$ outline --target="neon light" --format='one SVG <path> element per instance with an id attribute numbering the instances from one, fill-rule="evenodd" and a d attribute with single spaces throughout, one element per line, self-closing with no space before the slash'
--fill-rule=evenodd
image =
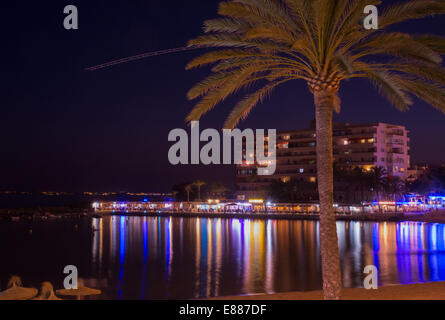
<path id="1" fill-rule="evenodd" d="M 242 206 L 250 206 L 253 204 L 247 203 L 238 203 L 235 205 Z"/>
<path id="2" fill-rule="evenodd" d="M 393 205 L 397 204 L 393 201 L 381 201 L 379 202 L 378 203 L 378 204 L 383 205 Z"/>

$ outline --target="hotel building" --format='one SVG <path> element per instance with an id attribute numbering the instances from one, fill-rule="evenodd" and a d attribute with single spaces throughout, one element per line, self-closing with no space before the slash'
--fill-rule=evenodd
<path id="1" fill-rule="evenodd" d="M 407 170 L 410 166 L 408 130 L 403 126 L 381 123 L 358 125 L 341 124 L 333 123 L 333 149 L 335 165 L 343 169 L 353 169 L 358 167 L 365 171 L 369 171 L 374 167 L 382 167 L 386 169 L 388 175 L 396 176 L 406 180 Z M 276 169 L 274 174 L 269 176 L 258 176 L 256 170 L 256 164 L 249 164 L 245 162 L 236 168 L 236 184 L 237 188 L 236 195 L 237 199 L 244 200 L 261 196 L 262 191 L 275 179 L 279 179 L 285 182 L 293 178 L 315 183 L 317 178 L 316 161 L 316 141 L 315 124 L 313 120 L 309 129 L 305 130 L 277 132 L 277 142 Z"/>

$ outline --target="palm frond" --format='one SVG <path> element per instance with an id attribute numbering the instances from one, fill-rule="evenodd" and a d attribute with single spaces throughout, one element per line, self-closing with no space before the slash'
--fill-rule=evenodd
<path id="1" fill-rule="evenodd" d="M 269 18 L 272 24 L 278 23 L 282 26 L 288 30 L 292 32 L 299 30 L 299 26 L 291 17 L 286 10 L 284 6 L 281 5 L 280 1 L 266 0 L 234 0 L 238 3 L 244 4 L 251 8 L 255 12 L 260 16 Z"/>
<path id="2" fill-rule="evenodd" d="M 400 79 L 399 84 L 406 90 L 412 93 L 420 99 L 423 100 L 432 106 L 445 113 L 445 87 L 435 84 L 427 83 L 414 78 L 409 79 Z"/>
<path id="3" fill-rule="evenodd" d="M 407 34 L 398 32 L 391 33 L 384 33 L 368 38 L 352 50 L 359 53 L 354 55 L 354 58 L 380 54 L 390 55 L 428 62 L 436 64 L 440 64 L 442 61 L 442 57 L 436 52 L 428 47 L 417 41 L 411 36 Z"/>
<path id="4" fill-rule="evenodd" d="M 231 79 L 234 75 L 231 73 L 215 73 L 202 80 L 189 90 L 187 94 L 187 99 L 192 100 L 208 93 L 211 89 L 220 87 L 222 85 L 227 81 Z"/>
<path id="5" fill-rule="evenodd" d="M 390 32 L 385 29 L 389 26 L 409 19 L 416 19 L 437 14 L 445 14 L 445 1 L 433 0 L 417 0 L 407 1 L 380 8 L 379 30 L 364 30 L 362 22 L 364 17 L 363 8 L 367 5 L 380 5 L 382 0 L 231 0 L 220 3 L 218 10 L 220 18 L 204 21 L 204 35 L 189 41 L 189 46 L 214 49 L 194 59 L 187 65 L 186 69 L 212 65 L 212 74 L 194 86 L 188 93 L 188 99 L 201 98 L 186 119 L 196 120 L 228 97 L 242 89 L 250 90 L 262 84 L 253 94 L 248 95 L 234 108 L 225 124 L 233 127 L 249 113 L 253 106 L 260 102 L 277 86 L 286 81 L 301 79 L 305 81 L 312 92 L 319 90 L 331 90 L 334 97 L 333 108 L 339 113 L 341 103 L 337 93 L 342 79 L 367 78 L 397 109 L 406 110 L 413 104 L 411 93 L 439 108 L 443 108 L 443 93 L 445 85 L 445 70 L 441 65 L 445 49 L 445 37 L 433 35 L 411 35 L 400 32 Z"/>
<path id="6" fill-rule="evenodd" d="M 188 121 L 196 121 L 200 119 L 202 115 L 206 113 L 214 107 L 219 103 L 223 101 L 230 95 L 236 92 L 248 83 L 248 78 L 252 76 L 256 72 L 255 68 L 248 67 L 229 74 L 223 81 L 218 82 L 218 85 L 210 88 L 207 92 L 195 106 L 189 114 L 186 119 Z"/>
<path id="7" fill-rule="evenodd" d="M 433 16 L 439 14 L 445 14 L 445 2 L 441 0 L 415 0 L 413 1 L 407 1 L 395 4 L 388 7 L 384 9 L 379 19 L 379 27 L 384 28 L 394 24 L 408 20 L 415 19 L 419 19 L 424 18 L 428 16 Z"/>
<path id="8" fill-rule="evenodd" d="M 419 64 L 397 63 L 388 64 L 387 69 L 392 69 L 390 70 L 402 72 L 408 75 L 414 75 L 425 80 L 436 83 L 441 85 L 445 85 L 445 68 L 438 66 L 433 66 L 425 64 Z"/>
<path id="9" fill-rule="evenodd" d="M 245 40 L 239 36 L 232 34 L 210 34 L 208 35 L 204 35 L 197 38 L 193 39 L 188 42 L 188 46 L 207 47 L 220 47 L 243 48 L 254 48 L 262 50 L 280 50 L 284 48 L 275 43 L 270 41 L 258 40 Z"/>
<path id="10" fill-rule="evenodd" d="M 436 52 L 442 55 L 445 55 L 445 37 L 436 35 L 416 35 L 412 37 L 418 42 Z"/>
<path id="11" fill-rule="evenodd" d="M 347 75 L 349 74 L 353 74 L 354 72 L 353 62 L 350 57 L 344 54 L 339 53 L 334 56 L 334 58 L 332 62 L 337 68 L 341 72 L 345 73 Z"/>
<path id="12" fill-rule="evenodd" d="M 237 125 L 239 121 L 246 118 L 254 106 L 263 101 L 272 91 L 275 87 L 289 80 L 287 79 L 284 80 L 269 83 L 259 90 L 253 93 L 248 95 L 241 100 L 235 107 L 230 114 L 226 120 L 224 124 L 224 128 L 229 129 L 233 129 Z"/>
<path id="13" fill-rule="evenodd" d="M 219 32 L 238 33 L 242 33 L 252 27 L 250 23 L 240 20 L 232 19 L 228 18 L 220 18 L 216 19 L 208 20 L 204 21 L 204 32 L 208 33 L 213 32 Z"/>
<path id="14" fill-rule="evenodd" d="M 379 93 L 385 97 L 392 105 L 401 111 L 407 111 L 413 102 L 403 89 L 405 88 L 400 84 L 401 77 L 387 72 L 378 71 L 374 71 L 371 69 L 364 69 L 362 70 L 368 77 L 368 78 L 379 91 Z"/>
<path id="15" fill-rule="evenodd" d="M 253 50 L 251 51 L 247 50 L 233 49 L 229 49 L 223 50 L 212 51 L 197 57 L 187 64 L 186 69 L 187 70 L 194 68 L 201 67 L 206 65 L 215 63 L 222 60 L 227 60 L 240 58 L 251 57 L 265 57 L 271 55 L 260 54 Z"/>
<path id="16" fill-rule="evenodd" d="M 247 40 L 258 39 L 265 39 L 275 41 L 279 43 L 282 43 L 290 48 L 294 44 L 297 39 L 290 32 L 284 31 L 278 27 L 274 26 L 267 26 L 261 25 L 252 28 L 246 31 L 243 38 Z"/>

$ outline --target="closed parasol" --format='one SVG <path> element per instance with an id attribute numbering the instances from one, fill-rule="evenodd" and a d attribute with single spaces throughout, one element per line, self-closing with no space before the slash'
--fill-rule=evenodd
<path id="1" fill-rule="evenodd" d="M 85 296 L 94 295 L 98 295 L 102 293 L 101 290 L 86 287 L 85 288 L 83 279 L 79 278 L 78 281 L 78 288 L 76 289 L 64 289 L 56 290 L 57 295 L 74 296 L 80 300 L 81 297 Z"/>
<path id="2" fill-rule="evenodd" d="M 51 283 L 47 281 L 46 281 L 42 283 L 40 291 L 40 294 L 32 300 L 63 300 L 61 299 L 55 295 L 53 287 Z"/>
<path id="3" fill-rule="evenodd" d="M 32 298 L 36 296 L 38 292 L 36 288 L 28 288 L 22 287 L 22 282 L 20 277 L 16 276 L 12 276 L 9 280 L 7 285 L 8 289 L 4 290 L 5 291 L 0 292 L 0 300 L 27 300 Z"/>

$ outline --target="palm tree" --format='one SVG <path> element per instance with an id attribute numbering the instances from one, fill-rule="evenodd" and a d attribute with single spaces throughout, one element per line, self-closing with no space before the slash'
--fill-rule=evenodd
<path id="1" fill-rule="evenodd" d="M 220 197 L 224 198 L 227 191 L 229 191 L 229 187 L 228 189 L 222 182 L 218 181 L 211 185 L 210 191 L 210 195 L 216 197 Z"/>
<path id="2" fill-rule="evenodd" d="M 376 167 L 371 168 L 370 176 L 370 180 L 372 189 L 375 191 L 376 195 L 376 200 L 379 201 L 380 199 L 381 192 L 385 182 L 385 178 L 387 175 L 386 169 L 380 166 Z"/>
<path id="3" fill-rule="evenodd" d="M 190 202 L 190 193 L 192 190 L 192 184 L 187 184 L 184 188 L 185 192 L 186 190 L 187 196 L 187 202 Z"/>
<path id="4" fill-rule="evenodd" d="M 392 197 L 392 199 L 395 203 L 395 209 L 397 213 L 397 201 L 400 200 L 401 195 L 405 192 L 405 188 L 406 188 L 405 182 L 398 177 L 396 176 L 389 176 L 385 178 L 385 180 L 384 187 L 388 195 Z"/>
<path id="5" fill-rule="evenodd" d="M 363 205 L 362 202 L 366 201 L 366 191 L 369 190 L 370 178 L 369 174 L 359 167 L 355 167 L 352 171 L 351 173 L 351 177 L 354 184 L 359 192 L 359 198 L 363 209 Z"/>
<path id="6" fill-rule="evenodd" d="M 205 181 L 201 180 L 197 180 L 193 182 L 193 185 L 197 187 L 198 191 L 198 200 L 200 201 L 201 199 L 200 194 L 200 190 L 201 186 L 205 185 L 206 183 Z"/>
<path id="7" fill-rule="evenodd" d="M 339 299 L 341 295 L 341 278 L 336 228 L 333 203 L 332 113 L 340 111 L 339 89 L 343 79 L 367 78 L 395 107 L 403 111 L 413 104 L 412 94 L 445 112 L 445 70 L 441 65 L 441 55 L 445 53 L 445 38 L 432 35 L 410 35 L 405 33 L 388 31 L 387 28 L 402 21 L 445 13 L 445 2 L 440 0 L 412 0 L 380 8 L 379 30 L 367 30 L 363 27 L 364 9 L 367 5 L 379 5 L 382 1 L 372 0 L 235 0 L 220 3 L 218 12 L 222 17 L 204 22 L 204 30 L 206 34 L 189 41 L 189 46 L 215 49 L 196 58 L 187 65 L 187 69 L 213 64 L 212 74 L 194 86 L 187 95 L 190 100 L 201 98 L 187 117 L 188 121 L 198 120 L 207 112 L 231 95 L 244 88 L 251 89 L 256 86 L 256 91 L 247 95 L 238 102 L 225 121 L 224 128 L 234 128 L 241 119 L 246 118 L 254 106 L 268 96 L 275 87 L 292 80 L 303 80 L 314 97 L 316 124 L 318 186 L 321 210 L 320 223 L 320 239 L 324 295 L 325 299 Z"/>

